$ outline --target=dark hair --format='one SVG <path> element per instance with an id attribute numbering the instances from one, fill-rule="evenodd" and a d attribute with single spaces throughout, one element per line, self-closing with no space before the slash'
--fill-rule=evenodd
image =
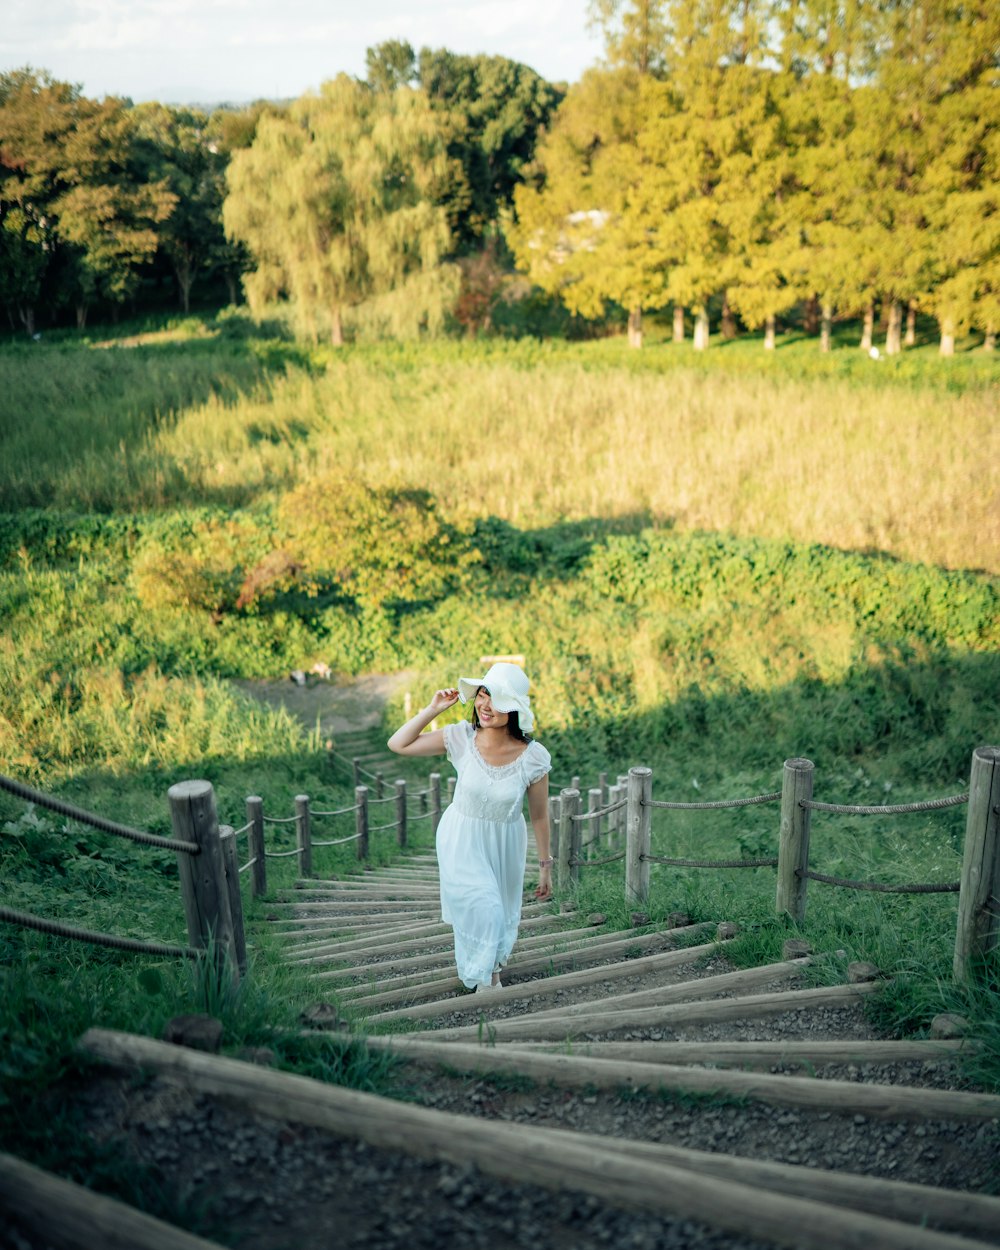
<path id="1" fill-rule="evenodd" d="M 507 733 L 518 741 L 530 742 L 532 738 L 521 729 L 519 721 L 519 714 L 516 710 L 508 714 L 506 725 Z M 481 728 L 475 704 L 473 698 L 471 720 L 475 730 Z"/>

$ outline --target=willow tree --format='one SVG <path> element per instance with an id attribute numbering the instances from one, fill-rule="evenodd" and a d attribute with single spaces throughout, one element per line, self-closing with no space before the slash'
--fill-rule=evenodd
<path id="1" fill-rule="evenodd" d="M 227 174 L 228 192 L 222 216 L 228 237 L 246 244 L 256 267 L 243 278 L 250 307 L 258 312 L 271 300 L 285 296 L 292 303 L 300 330 L 316 338 L 323 329 L 335 345 L 343 342 L 345 317 L 398 335 L 439 327 L 456 293 L 455 270 L 441 263 L 450 243 L 445 213 L 435 200 L 447 173 L 446 133 L 423 93 L 406 88 L 385 94 L 343 75 L 293 103 L 285 114 L 261 116 L 252 145 L 234 154 Z"/>

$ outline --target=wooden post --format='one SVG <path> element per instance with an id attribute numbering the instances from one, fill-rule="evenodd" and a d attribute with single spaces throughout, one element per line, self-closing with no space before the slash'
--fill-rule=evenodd
<path id="1" fill-rule="evenodd" d="M 813 792 L 814 766 L 808 759 L 795 758 L 784 761 L 777 876 L 776 911 L 778 916 L 789 915 L 798 925 L 804 921 L 808 880 L 803 874 L 808 869 L 811 810 L 801 805 L 802 800 L 811 800 Z"/>
<path id="2" fill-rule="evenodd" d="M 571 784 L 571 788 L 575 790 L 580 790 L 580 779 L 579 775 L 572 776 Z"/>
<path id="3" fill-rule="evenodd" d="M 429 774 L 430 805 L 431 815 L 431 830 L 435 835 L 441 818 L 442 805 L 441 800 L 441 775 L 436 772 Z"/>
<path id="4" fill-rule="evenodd" d="M 646 856 L 650 853 L 652 808 L 648 805 L 651 798 L 652 771 L 647 767 L 635 766 L 628 771 L 628 796 L 626 820 L 626 859 L 625 898 L 627 903 L 644 903 L 648 902 L 650 867 Z"/>
<path id="5" fill-rule="evenodd" d="M 557 889 L 561 892 L 567 888 L 571 879 L 576 880 L 569 862 L 573 855 L 574 825 L 572 818 L 578 811 L 580 797 L 579 790 L 572 788 L 562 789 L 560 796 L 559 853 L 556 861 Z"/>
<path id="6" fill-rule="evenodd" d="M 295 797 L 296 821 L 296 842 L 299 852 L 298 859 L 299 875 L 304 878 L 312 878 L 310 807 L 310 801 L 308 795 L 300 794 Z"/>
<path id="7" fill-rule="evenodd" d="M 402 849 L 407 843 L 407 784 L 405 779 L 398 779 L 395 783 L 396 802 L 397 842 Z"/>
<path id="8" fill-rule="evenodd" d="M 357 756 L 352 759 L 352 768 L 354 785 L 357 786 L 361 784 L 361 767 L 360 760 Z"/>
<path id="9" fill-rule="evenodd" d="M 379 772 L 375 774 L 375 781 L 376 797 L 381 800 L 384 796 L 384 787 L 383 774 Z"/>
<path id="10" fill-rule="evenodd" d="M 246 800 L 246 814 L 251 826 L 248 832 L 248 838 L 250 854 L 254 862 L 250 870 L 251 876 L 251 889 L 252 897 L 257 898 L 265 895 L 267 891 L 264 831 L 263 800 L 258 796 L 249 796 Z"/>
<path id="11" fill-rule="evenodd" d="M 550 848 L 550 854 L 555 864 L 559 863 L 560 830 L 561 822 L 561 800 L 559 795 L 550 795 L 549 802 Z"/>
<path id="12" fill-rule="evenodd" d="M 570 878 L 575 885 L 580 879 L 580 864 L 583 854 L 583 847 L 585 824 L 582 818 L 582 802 L 578 791 L 574 805 L 573 818 L 570 823 Z"/>
<path id="13" fill-rule="evenodd" d="M 602 831 L 603 817 L 598 817 L 591 816 L 588 822 L 589 833 L 588 840 L 599 849 L 599 844 Z M 588 809 L 590 813 L 598 811 L 602 806 L 602 790 L 600 786 L 589 790 Z"/>
<path id="14" fill-rule="evenodd" d="M 601 806 L 607 806 L 609 802 L 609 794 L 608 775 L 606 771 L 599 772 L 598 784 L 601 792 Z"/>
<path id="15" fill-rule="evenodd" d="M 453 802 L 457 779 L 455 776 L 448 776 L 446 785 L 447 801 L 449 805 Z"/>
<path id="16" fill-rule="evenodd" d="M 179 873 L 190 946 L 202 950 L 213 948 L 231 963 L 233 977 L 238 980 L 238 964 L 213 787 L 204 779 L 175 783 L 168 791 L 173 832 L 176 839 L 197 843 L 201 851 L 196 856 L 182 851 L 179 855 Z"/>
<path id="17" fill-rule="evenodd" d="M 241 976 L 247 972 L 247 956 L 239 871 L 237 839 L 232 826 L 221 826 L 220 831 L 220 840 L 222 848 L 228 896 L 232 921 L 237 964 Z"/>
<path id="18" fill-rule="evenodd" d="M 368 829 L 369 825 L 368 812 L 368 801 L 369 791 L 367 786 L 358 784 L 355 788 L 355 795 L 357 807 L 356 814 L 356 831 L 359 836 L 357 840 L 357 857 L 360 861 L 368 858 Z"/>
<path id="19" fill-rule="evenodd" d="M 972 978 L 990 953 L 1000 945 L 1000 815 L 1000 747 L 977 747 L 972 756 L 966 833 L 959 899 L 957 931 L 954 959 L 954 978 L 961 983 Z"/>

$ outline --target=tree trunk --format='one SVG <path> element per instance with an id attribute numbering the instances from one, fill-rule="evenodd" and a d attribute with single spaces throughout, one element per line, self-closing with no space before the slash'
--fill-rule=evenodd
<path id="1" fill-rule="evenodd" d="M 819 302 L 815 294 L 811 294 L 806 303 L 804 312 L 803 325 L 805 333 L 811 337 L 816 336 L 820 331 L 820 313 Z"/>
<path id="2" fill-rule="evenodd" d="M 866 352 L 870 351 L 873 343 L 874 323 L 875 312 L 873 303 L 869 303 L 866 307 L 864 314 L 862 339 L 860 345 L 861 349 Z"/>
<path id="3" fill-rule="evenodd" d="M 943 356 L 953 356 L 955 351 L 955 330 L 954 321 L 950 319 L 945 319 L 941 322 L 940 353 Z"/>
<path id="4" fill-rule="evenodd" d="M 642 329 L 642 312 L 640 307 L 633 307 L 629 312 L 627 329 L 628 345 L 632 348 L 638 349 L 642 347 L 643 338 Z"/>
<path id="5" fill-rule="evenodd" d="M 231 306 L 236 306 L 239 301 L 239 292 L 237 280 L 237 275 L 229 270 L 225 270 L 223 274 L 229 297 L 229 302 Z"/>
<path id="6" fill-rule="evenodd" d="M 683 307 L 679 305 L 675 305 L 673 309 L 673 342 L 678 343 L 683 342 L 685 334 L 684 317 L 684 311 Z"/>
<path id="7" fill-rule="evenodd" d="M 832 319 L 833 311 L 832 306 L 828 303 L 824 302 L 822 306 L 821 317 L 821 351 L 826 352 L 830 352 L 832 345 Z"/>
<path id="8" fill-rule="evenodd" d="M 335 346 L 342 346 L 344 342 L 342 319 L 340 309 L 338 308 L 332 312 L 331 319 L 331 343 Z"/>
<path id="9" fill-rule="evenodd" d="M 190 294 L 194 276 L 194 264 L 190 254 L 186 249 L 175 254 L 173 258 L 173 266 L 178 286 L 181 306 L 185 314 L 190 313 Z"/>
<path id="10" fill-rule="evenodd" d="M 19 308 L 18 313 L 23 326 L 28 336 L 33 338 L 35 331 L 35 311 L 33 307 Z"/>
<path id="11" fill-rule="evenodd" d="M 765 326 L 764 349 L 771 351 L 775 350 L 776 338 L 776 320 L 775 315 L 771 314 L 766 317 Z"/>
<path id="12" fill-rule="evenodd" d="M 984 351 L 991 352 L 995 351 L 996 341 L 996 329 L 992 324 L 988 324 L 985 331 L 984 341 L 982 346 Z"/>
<path id="13" fill-rule="evenodd" d="M 887 356 L 900 354 L 902 347 L 902 304 L 895 299 L 890 302 L 885 341 L 885 351 Z"/>
<path id="14" fill-rule="evenodd" d="M 912 347 L 916 345 L 916 306 L 915 302 L 911 300 L 908 305 L 906 323 L 906 330 L 904 344 L 907 347 Z"/>
<path id="15" fill-rule="evenodd" d="M 728 292 L 724 292 L 723 303 L 721 314 L 721 333 L 724 340 L 733 340 L 736 336 L 736 325 L 734 316 L 728 298 Z"/>
<path id="16" fill-rule="evenodd" d="M 704 307 L 696 309 L 693 344 L 695 350 L 705 350 L 709 344 L 710 330 L 708 314 Z"/>
<path id="17" fill-rule="evenodd" d="M 81 302 L 76 304 L 75 312 L 77 329 L 81 331 L 85 329 L 87 319 L 88 307 L 86 303 Z"/>

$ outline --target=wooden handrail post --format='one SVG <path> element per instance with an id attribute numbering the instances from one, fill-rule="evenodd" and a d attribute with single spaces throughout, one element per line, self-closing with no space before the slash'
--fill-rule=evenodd
<path id="1" fill-rule="evenodd" d="M 254 861 L 250 869 L 252 897 L 257 898 L 265 895 L 267 891 L 263 804 L 262 798 L 258 796 L 248 796 L 246 800 L 246 812 L 250 828 L 248 832 L 248 842 L 251 857 Z"/>
<path id="2" fill-rule="evenodd" d="M 431 827 L 432 833 L 436 834 L 442 811 L 441 794 L 441 773 L 434 772 L 429 775 L 430 804 L 431 816 Z"/>
<path id="3" fill-rule="evenodd" d="M 310 803 L 309 796 L 301 794 L 295 797 L 296 827 L 296 843 L 299 853 L 298 858 L 299 875 L 303 878 L 312 878 Z"/>
<path id="4" fill-rule="evenodd" d="M 648 859 L 651 843 L 651 822 L 652 810 L 650 806 L 652 781 L 652 769 L 636 765 L 629 770 L 626 827 L 626 858 L 625 895 L 626 903 L 648 903 L 650 868 Z"/>
<path id="5" fill-rule="evenodd" d="M 404 848 L 407 843 L 407 783 L 405 779 L 398 779 L 395 783 L 395 792 L 396 798 L 395 802 L 397 831 L 397 840 L 399 847 Z"/>
<path id="6" fill-rule="evenodd" d="M 352 762 L 352 768 L 354 785 L 357 787 L 361 782 L 360 776 L 361 774 L 361 765 L 359 757 L 353 757 Z"/>
<path id="7" fill-rule="evenodd" d="M 776 912 L 779 917 L 787 915 L 798 924 L 802 923 L 805 915 L 808 879 L 803 875 L 808 870 L 811 810 L 801 805 L 803 800 L 812 800 L 815 766 L 808 759 L 794 758 L 785 761 L 783 771 L 776 897 Z"/>
<path id="8" fill-rule="evenodd" d="M 375 783 L 376 797 L 381 800 L 384 796 L 384 781 L 382 772 L 375 773 Z"/>
<path id="9" fill-rule="evenodd" d="M 566 890 L 571 880 L 575 880 L 570 862 L 573 856 L 574 826 L 573 816 L 578 812 L 580 796 L 578 789 L 566 788 L 560 792 L 560 811 L 558 853 L 556 861 L 556 884 L 559 891 Z"/>
<path id="10" fill-rule="evenodd" d="M 1000 946 L 1000 773 L 1000 747 L 981 746 L 975 749 L 972 756 L 966 833 L 960 887 L 957 929 L 953 971 L 955 980 L 961 983 L 970 980 L 991 951 Z"/>
<path id="11" fill-rule="evenodd" d="M 561 815 L 561 800 L 559 795 L 549 795 L 550 854 L 554 864 L 558 864 L 559 858 Z M 553 872 L 553 880 L 558 875 Z"/>
<path id="12" fill-rule="evenodd" d="M 246 974 L 247 966 L 247 955 L 239 871 L 237 840 L 233 827 L 223 825 L 220 829 L 220 839 L 222 848 L 228 896 L 233 927 L 234 941 L 237 963 L 241 976 Z"/>
<path id="13" fill-rule="evenodd" d="M 369 791 L 367 786 L 358 784 L 355 788 L 356 809 L 357 857 L 360 861 L 368 858 L 369 829 L 368 804 Z"/>
<path id="14" fill-rule="evenodd" d="M 224 959 L 229 959 L 233 976 L 238 981 L 238 961 L 213 787 L 207 780 L 193 780 L 174 784 L 168 791 L 173 832 L 176 839 L 195 843 L 201 848 L 197 855 L 181 852 L 179 856 L 179 873 L 190 946 L 200 950 L 214 949 Z"/>
<path id="15" fill-rule="evenodd" d="M 453 802 L 457 779 L 454 775 L 447 777 L 446 789 L 448 806 Z"/>
<path id="16" fill-rule="evenodd" d="M 604 817 L 591 815 L 588 821 L 589 833 L 588 840 L 599 847 Z M 603 790 L 600 786 L 589 790 L 588 812 L 593 813 L 597 811 L 603 806 L 602 799 Z"/>
<path id="17" fill-rule="evenodd" d="M 601 792 L 601 806 L 607 806 L 609 802 L 609 794 L 608 775 L 606 771 L 599 772 L 598 784 Z"/>

